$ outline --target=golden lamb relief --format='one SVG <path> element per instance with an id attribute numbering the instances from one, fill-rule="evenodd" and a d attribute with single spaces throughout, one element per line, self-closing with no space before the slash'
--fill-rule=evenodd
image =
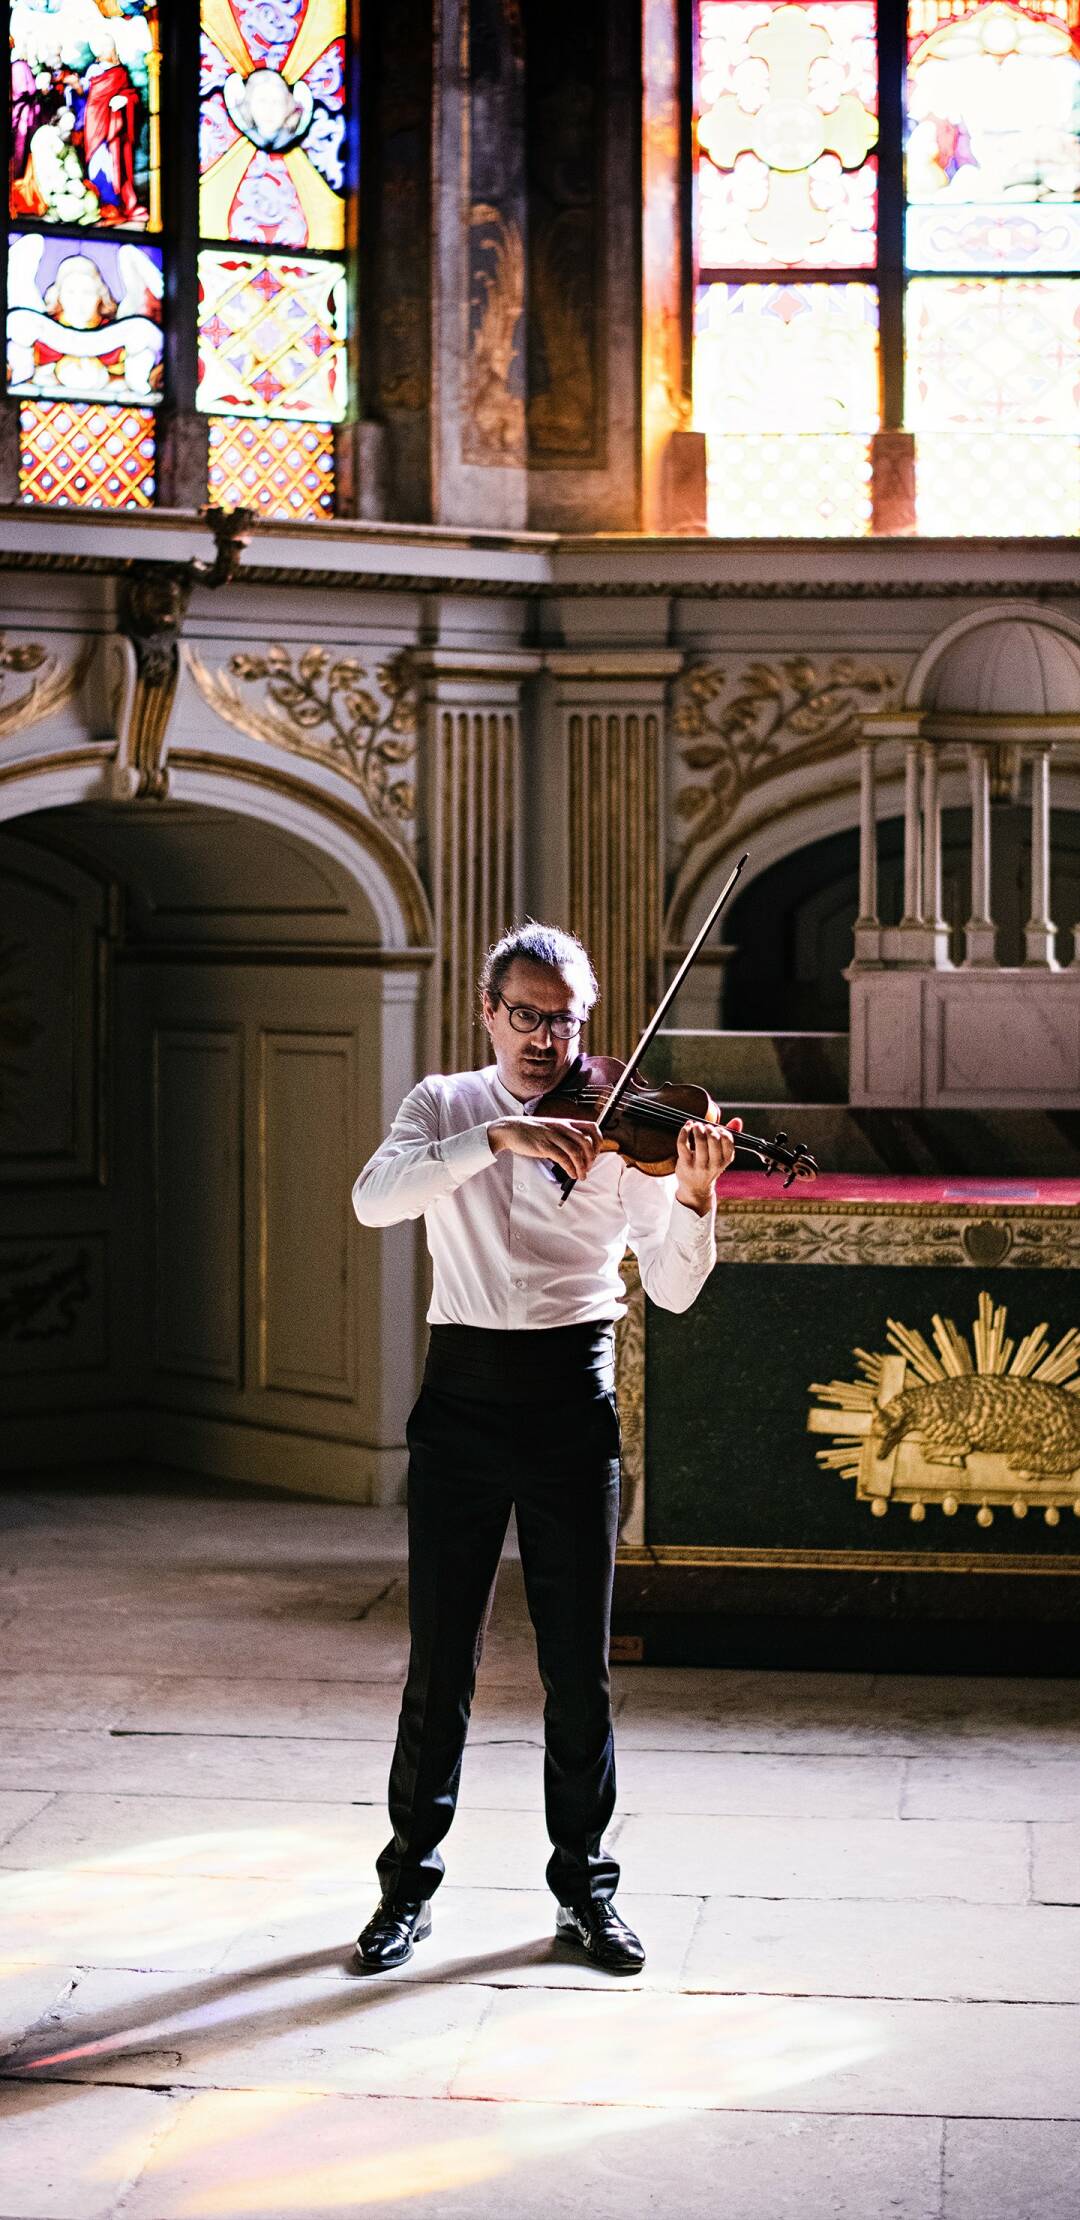
<path id="1" fill-rule="evenodd" d="M 1051 1348 L 1046 1325 L 1038 1325 L 1017 1343 L 1006 1336 L 1006 1311 L 982 1292 L 970 1340 L 950 1320 L 934 1316 L 931 1346 L 919 1332 L 891 1319 L 887 1327 L 888 1352 L 855 1351 L 861 1377 L 810 1387 L 821 1402 L 808 1413 L 808 1430 L 833 1435 L 835 1445 L 817 1452 L 819 1464 L 856 1481 L 856 1496 L 881 1517 L 892 1503 L 907 1503 L 912 1520 L 923 1520 L 929 1502 L 953 1516 L 961 1505 L 975 1505 L 978 1524 L 989 1526 L 995 1506 L 1010 1508 L 1017 1519 L 1038 1505 L 1048 1525 L 1058 1525 L 1063 1507 L 1080 1516 L 1080 1329 L 1071 1328 Z"/>

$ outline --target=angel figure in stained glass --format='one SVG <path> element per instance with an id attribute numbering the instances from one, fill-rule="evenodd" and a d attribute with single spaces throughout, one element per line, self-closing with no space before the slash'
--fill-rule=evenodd
<path id="1" fill-rule="evenodd" d="M 65 243 L 28 234 L 14 240 L 9 254 L 8 377 L 14 391 L 43 396 L 61 392 L 72 398 L 149 401 L 157 398 L 160 389 L 162 341 L 160 314 L 162 279 L 160 258 L 132 245 L 111 248 L 95 243 L 78 252 L 65 251 Z"/>

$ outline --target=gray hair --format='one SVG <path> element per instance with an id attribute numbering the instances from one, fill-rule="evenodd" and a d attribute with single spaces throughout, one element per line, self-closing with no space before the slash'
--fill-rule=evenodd
<path id="1" fill-rule="evenodd" d="M 480 993 L 486 992 L 494 999 L 502 990 L 502 984 L 512 964 L 519 958 L 554 969 L 573 978 L 575 995 L 586 1011 L 591 1010 L 598 998 L 599 988 L 592 962 L 585 947 L 576 936 L 558 927 L 527 919 L 504 934 L 486 953 L 479 980 Z"/>

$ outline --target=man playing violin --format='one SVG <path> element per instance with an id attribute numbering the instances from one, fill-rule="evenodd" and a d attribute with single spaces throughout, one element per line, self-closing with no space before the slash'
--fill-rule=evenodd
<path id="1" fill-rule="evenodd" d="M 613 1905 L 620 1868 L 602 1841 L 616 1801 L 608 1649 L 619 1483 L 619 1432 L 614 1393 L 614 1322 L 626 1309 L 618 1265 L 631 1246 L 649 1299 L 676 1313 L 689 1308 L 715 1264 L 715 1185 L 734 1155 L 734 1129 L 689 1119 L 679 1131 L 674 1176 L 648 1176 L 601 1146 L 595 1123 L 533 1114 L 572 1064 L 598 988 L 587 950 L 570 934 L 531 921 L 507 934 L 488 954 L 481 979 L 482 1013 L 495 1061 L 480 1071 L 427 1077 L 406 1096 L 389 1135 L 356 1179 L 352 1204 L 361 1223 L 376 1228 L 423 1216 L 433 1267 L 429 1351 L 420 1395 L 407 1424 L 410 1659 L 388 1789 L 392 1836 L 376 1863 L 382 1900 L 356 1942 L 359 1966 L 374 1972 L 404 1963 L 431 1928 L 430 1901 L 445 1872 L 439 1848 L 454 1815 L 476 1672 L 501 1550 L 513 1509 L 545 1696 L 545 1803 L 557 1934 L 610 1973 L 637 1973 L 646 1954 Z M 564 1205 L 551 1166 L 579 1182 Z"/>

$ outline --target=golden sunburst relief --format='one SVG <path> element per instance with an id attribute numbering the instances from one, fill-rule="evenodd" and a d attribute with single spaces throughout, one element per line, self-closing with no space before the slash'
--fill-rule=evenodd
<path id="1" fill-rule="evenodd" d="M 1067 1330 L 1051 1348 L 1047 1326 L 1040 1323 L 1018 1341 L 1006 1336 L 1006 1310 L 981 1291 L 970 1340 L 949 1319 L 934 1315 L 932 1348 L 920 1332 L 894 1320 L 887 1321 L 888 1352 L 854 1351 L 862 1378 L 810 1386 L 824 1407 L 810 1407 L 808 1431 L 834 1435 L 834 1445 L 817 1451 L 818 1464 L 856 1482 L 856 1499 L 869 1503 L 873 1515 L 884 1516 L 891 1503 L 907 1503 L 911 1520 L 924 1520 L 927 1503 L 937 1503 L 948 1517 L 963 1504 L 975 1504 L 978 1525 L 991 1525 L 995 1506 L 1009 1508 L 1017 1519 L 1038 1505 L 1048 1526 L 1057 1526 L 1063 1507 L 1080 1516 L 1080 1327 Z"/>

